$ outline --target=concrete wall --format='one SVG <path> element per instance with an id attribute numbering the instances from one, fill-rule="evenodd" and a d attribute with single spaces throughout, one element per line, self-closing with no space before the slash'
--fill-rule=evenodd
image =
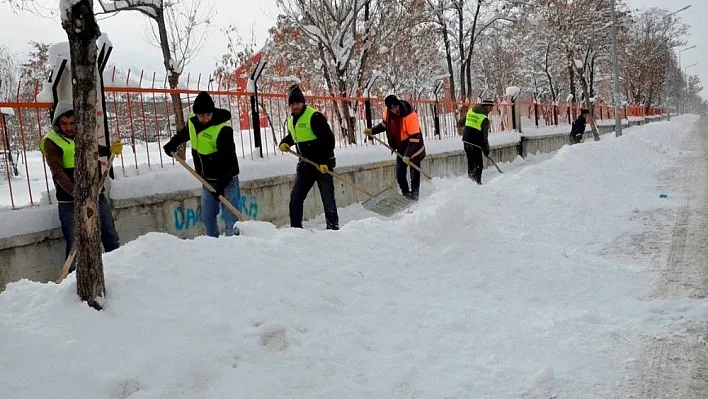
<path id="1" fill-rule="evenodd" d="M 132 199 L 112 200 L 114 219 L 123 244 L 149 232 L 165 232 L 181 238 L 192 238 L 204 234 L 201 222 L 199 201 L 200 189 Z M 0 291 L 4 290 L 5 284 L 24 278 L 39 281 L 48 281 L 56 279 L 64 260 L 64 244 L 59 228 L 47 231 L 0 239 Z M 242 199 L 237 207 L 250 219 L 270 222 L 278 226 L 289 225 L 288 206 L 289 198 L 294 178 L 295 174 L 241 182 Z M 395 161 L 390 161 L 338 168 L 336 172 L 371 193 L 376 193 L 395 184 Z M 554 136 L 523 137 L 519 144 L 491 147 L 490 155 L 497 163 L 513 161 L 518 155 L 552 152 L 569 143 L 569 134 L 559 134 Z M 467 159 L 462 150 L 436 154 L 429 154 L 423 164 L 424 169 L 431 175 L 437 177 L 466 175 L 467 171 Z M 335 180 L 335 194 L 338 206 L 343 207 L 366 200 L 367 196 Z M 310 219 L 322 213 L 322 206 L 316 185 L 305 202 L 304 217 Z"/>

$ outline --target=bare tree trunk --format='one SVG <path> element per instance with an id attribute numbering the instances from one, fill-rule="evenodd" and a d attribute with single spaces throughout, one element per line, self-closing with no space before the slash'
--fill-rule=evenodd
<path id="1" fill-rule="evenodd" d="M 467 52 L 465 64 L 465 72 L 466 76 L 467 92 L 470 96 L 472 92 L 472 82 L 471 69 L 472 55 L 474 50 L 474 46 L 477 38 L 477 26 L 480 12 L 482 4 L 482 1 L 478 1 L 473 20 L 470 36 L 470 43 L 469 41 Z"/>
<path id="2" fill-rule="evenodd" d="M 174 66 L 171 61 L 171 55 L 169 45 L 169 40 L 167 34 L 166 24 L 164 16 L 164 9 L 162 9 L 155 20 L 157 25 L 160 45 L 163 57 L 164 65 L 168 75 L 168 81 L 171 89 L 177 89 L 179 84 L 180 72 L 176 71 Z M 172 101 L 174 110 L 176 129 L 179 130 L 185 126 L 185 120 L 183 112 L 183 106 L 180 94 L 174 92 L 170 94 Z M 177 153 L 184 159 L 186 155 L 186 142 L 177 148 Z"/>
<path id="3" fill-rule="evenodd" d="M 551 65 L 549 60 L 550 50 L 550 44 L 547 44 L 546 48 L 544 68 L 544 71 L 546 75 L 549 87 L 551 98 L 555 103 L 557 96 L 556 89 L 553 83 L 553 78 L 550 71 Z"/>
<path id="4" fill-rule="evenodd" d="M 595 116 L 595 107 L 590 104 L 590 100 L 588 95 L 585 95 L 582 103 L 584 107 L 590 111 L 590 121 L 591 129 L 593 136 L 595 142 L 600 140 L 599 132 L 597 128 Z M 584 75 L 579 73 L 579 80 L 582 87 L 584 93 L 588 93 L 589 87 L 587 80 Z"/>
<path id="5" fill-rule="evenodd" d="M 571 101 L 572 103 L 576 103 L 577 99 L 575 83 L 575 63 L 574 58 L 572 52 L 568 52 L 567 57 L 568 61 L 569 85 L 570 95 L 571 93 L 573 97 Z"/>
<path id="6" fill-rule="evenodd" d="M 444 19 L 440 18 L 439 21 L 440 22 L 443 36 L 443 40 L 445 48 L 446 59 L 450 85 L 450 97 L 453 103 L 456 102 L 456 96 L 454 74 L 454 69 L 452 61 L 452 56 L 450 42 L 448 33 L 447 28 L 447 24 Z"/>
<path id="7" fill-rule="evenodd" d="M 350 110 L 350 100 L 341 100 L 342 113 L 345 121 L 346 130 L 345 128 L 344 134 L 349 144 L 356 144 L 356 136 L 354 131 L 355 127 L 355 118 L 351 115 Z M 347 98 L 347 90 L 345 76 L 346 71 L 344 70 L 338 69 L 337 73 L 338 75 L 338 81 L 339 95 L 344 98 Z"/>
<path id="8" fill-rule="evenodd" d="M 97 57 L 97 48 L 96 41 L 101 34 L 94 15 L 92 0 L 81 0 L 68 11 L 68 18 L 61 23 L 67 34 L 70 47 L 73 88 L 73 104 L 75 112 L 76 132 L 76 161 L 74 173 L 75 182 L 74 195 L 74 218 L 75 244 L 77 248 L 77 292 L 81 299 L 97 310 L 102 309 L 102 300 L 105 296 L 105 285 L 101 252 L 100 220 L 98 206 L 98 182 L 99 182 L 96 129 L 96 108 L 98 96 L 96 83 L 98 72 L 96 63 Z"/>
<path id="9" fill-rule="evenodd" d="M 331 96 L 336 98 L 337 94 L 334 86 L 329 69 L 326 62 L 323 61 L 327 59 L 325 55 L 325 50 L 322 44 L 318 42 L 318 50 L 320 55 L 320 59 L 323 60 L 322 65 L 322 69 L 326 84 Z M 335 115 L 340 127 L 345 125 L 344 124 L 339 106 L 336 100 L 333 108 Z M 334 126 L 331 126 L 334 133 Z M 336 132 L 335 135 L 336 138 Z"/>
<path id="10" fill-rule="evenodd" d="M 469 100 L 468 96 L 471 94 L 466 92 L 465 73 L 465 61 L 464 56 L 465 52 L 464 41 L 464 24 L 463 1 L 454 2 L 456 10 L 458 14 L 458 48 L 460 59 L 460 84 L 459 82 L 461 94 L 460 97 L 463 101 Z"/>

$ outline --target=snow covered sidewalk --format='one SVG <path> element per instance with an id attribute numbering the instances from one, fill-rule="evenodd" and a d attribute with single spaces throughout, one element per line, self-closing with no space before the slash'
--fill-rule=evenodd
<path id="1" fill-rule="evenodd" d="M 463 178 L 434 180 L 435 188 L 412 212 L 393 219 L 377 218 L 357 205 L 342 210 L 342 219 L 348 221 L 339 232 L 280 229 L 262 221 L 242 224 L 243 237 L 183 240 L 164 234 L 149 234 L 105 256 L 108 299 L 105 311 L 97 312 L 77 300 L 74 274 L 60 285 L 23 281 L 9 285 L 0 296 L 0 398 L 490 398 L 628 398 L 627 381 L 636 377 L 636 345 L 647 337 L 664 337 L 708 317 L 705 300 L 652 297 L 651 284 L 658 272 L 643 262 L 605 250 L 622 237 L 648 228 L 631 216 L 663 209 L 678 209 L 685 200 L 680 192 L 660 199 L 661 174 L 687 157 L 677 143 L 692 133 L 693 116 L 624 130 L 625 136 L 563 148 L 554 155 L 502 165 L 503 176 L 485 171 L 485 185 L 480 187 Z"/>

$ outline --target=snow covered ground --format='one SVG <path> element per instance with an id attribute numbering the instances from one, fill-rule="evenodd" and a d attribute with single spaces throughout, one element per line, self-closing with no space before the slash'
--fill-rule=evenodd
<path id="1" fill-rule="evenodd" d="M 690 323 L 705 322 L 708 312 L 707 302 L 695 299 L 655 299 L 650 293 L 656 270 L 626 254 L 603 250 L 644 226 L 631 215 L 682 206 L 685 194 L 675 191 L 662 198 L 661 174 L 686 158 L 678 143 L 690 139 L 696 117 L 688 116 L 624 130 L 624 136 L 563 148 L 556 152 L 500 165 L 505 174 L 485 171 L 483 187 L 464 178 L 438 179 L 424 186 L 424 196 L 413 210 L 393 218 L 379 218 L 356 205 L 341 210 L 343 225 L 339 232 L 323 231 L 321 217 L 309 223 L 315 230 L 278 229 L 265 222 L 242 223 L 243 237 L 183 240 L 164 234 L 147 234 L 104 257 L 108 293 L 106 309 L 100 313 L 77 301 L 74 274 L 60 284 L 23 281 L 9 285 L 0 296 L 0 398 L 17 398 L 628 398 L 627 381 L 636 377 L 638 345 L 647 337 L 666 337 Z"/>

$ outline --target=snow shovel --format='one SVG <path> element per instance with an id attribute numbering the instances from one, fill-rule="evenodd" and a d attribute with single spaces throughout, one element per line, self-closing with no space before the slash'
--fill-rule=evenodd
<path id="1" fill-rule="evenodd" d="M 217 192 L 211 185 L 190 166 L 178 155 L 173 153 L 172 156 L 175 159 L 209 190 L 213 193 Z M 222 195 L 219 195 L 219 201 L 237 217 L 241 222 L 248 219 L 236 208 Z"/>
<path id="2" fill-rule="evenodd" d="M 372 134 L 372 135 L 367 136 L 370 138 L 377 141 L 378 142 L 393 152 L 399 157 L 402 159 L 404 158 L 401 154 L 396 151 L 390 146 L 382 140 Z M 420 168 L 418 166 L 411 162 L 406 162 L 407 164 L 415 169 L 419 172 L 425 177 L 429 180 L 432 180 L 432 177 L 425 172 Z"/>
<path id="3" fill-rule="evenodd" d="M 503 171 L 500 169 L 496 163 L 490 156 L 486 155 L 486 157 L 493 165 L 498 171 L 498 172 L 503 174 Z M 480 150 L 484 150 L 479 146 L 475 144 L 462 140 L 463 143 L 469 145 L 479 148 Z"/>
<path id="4" fill-rule="evenodd" d="M 373 194 L 349 181 L 343 178 L 339 175 L 333 172 L 328 170 L 328 174 L 334 178 L 371 198 L 362 202 L 362 206 L 366 209 L 381 215 L 389 217 L 405 209 L 416 201 L 414 201 L 396 192 L 390 187 L 376 194 Z M 319 165 L 296 152 L 289 150 L 288 152 L 296 156 L 303 161 L 317 168 Z"/>
<path id="5" fill-rule="evenodd" d="M 65 279 L 69 272 L 70 267 L 73 262 L 78 250 L 76 243 L 74 243 L 60 272 L 59 278 L 56 281 L 56 283 L 61 283 Z M 110 172 L 111 166 L 116 154 L 112 153 L 109 158 L 107 164 L 106 170 L 104 170 L 99 181 L 98 192 L 100 193 L 107 179 Z"/>

